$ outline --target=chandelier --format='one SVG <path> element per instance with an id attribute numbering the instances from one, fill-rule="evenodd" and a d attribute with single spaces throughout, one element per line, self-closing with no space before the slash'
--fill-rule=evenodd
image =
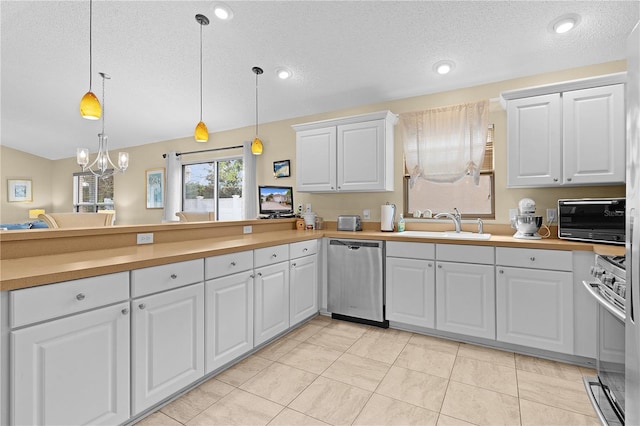
<path id="1" fill-rule="evenodd" d="M 82 170 L 90 172 L 97 177 L 104 178 L 111 176 L 118 172 L 124 173 L 129 164 L 129 155 L 125 152 L 119 152 L 117 160 L 118 164 L 117 167 L 110 158 L 108 150 L 108 138 L 105 132 L 105 117 L 106 113 L 105 102 L 105 80 L 110 78 L 106 73 L 99 73 L 102 78 L 102 131 L 98 135 L 98 151 L 95 160 L 89 164 L 89 150 L 86 148 L 77 148 L 77 163 L 82 166 Z"/>

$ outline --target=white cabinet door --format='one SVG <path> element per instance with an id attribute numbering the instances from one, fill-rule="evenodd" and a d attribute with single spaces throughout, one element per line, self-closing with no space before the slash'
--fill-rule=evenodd
<path id="1" fill-rule="evenodd" d="M 297 162 L 296 169 L 297 191 L 301 192 L 326 191 L 336 191 L 336 129 L 334 125 L 330 127 L 296 132 L 296 154 Z"/>
<path id="2" fill-rule="evenodd" d="M 564 133 L 563 140 L 564 184 L 623 184 L 625 180 L 625 127 L 624 84 L 613 85 L 572 91 L 563 93 L 563 105 L 562 109 Z"/>
<path id="3" fill-rule="evenodd" d="M 11 387 L 11 407 L 12 423 L 18 425 L 79 425 L 90 424 L 94 425 L 121 424 L 129 418 L 129 376 L 130 326 L 129 303 L 115 305 L 17 330 L 11 333 L 12 366 Z"/>
<path id="4" fill-rule="evenodd" d="M 200 283 L 137 299 L 132 302 L 132 396 L 133 414 L 137 414 L 195 381 L 204 375 L 204 283 Z"/>
<path id="5" fill-rule="evenodd" d="M 318 313 L 318 289 L 317 287 L 318 277 L 317 254 L 290 260 L 290 327 L 295 325 Z"/>
<path id="6" fill-rule="evenodd" d="M 559 185 L 562 181 L 562 129 L 561 98 L 559 93 L 512 100 L 507 104 L 508 124 L 508 136 L 507 183 L 508 187 L 527 186 L 552 186 Z"/>
<path id="7" fill-rule="evenodd" d="M 208 281 L 205 285 L 206 305 L 206 334 L 205 338 L 206 346 L 206 372 L 209 373 L 253 349 L 253 280 L 252 270 Z"/>
<path id="8" fill-rule="evenodd" d="M 529 269 L 498 266 L 496 282 L 497 324 L 497 340 L 542 349 L 571 354 L 573 353 L 573 293 L 572 272 L 566 272 Z"/>
<path id="9" fill-rule="evenodd" d="M 434 261 L 428 260 L 409 259 L 388 257 L 386 261 L 386 319 L 412 325 L 434 328 L 435 322 L 435 280 Z"/>
<path id="10" fill-rule="evenodd" d="M 337 127 L 337 187 L 339 191 L 376 191 L 385 190 L 386 177 L 385 162 L 385 129 L 384 120 L 363 122 L 341 125 Z"/>
<path id="11" fill-rule="evenodd" d="M 443 262 L 437 262 L 436 275 L 436 328 L 440 330 L 491 339 L 495 339 L 495 289 L 494 266 L 461 263 Z"/>
<path id="12" fill-rule="evenodd" d="M 289 262 L 284 262 L 255 269 L 254 294 L 254 345 L 256 346 L 268 340 L 289 328 Z"/>

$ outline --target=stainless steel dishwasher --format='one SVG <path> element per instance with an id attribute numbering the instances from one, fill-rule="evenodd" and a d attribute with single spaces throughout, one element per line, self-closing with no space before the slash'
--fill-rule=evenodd
<path id="1" fill-rule="evenodd" d="M 332 314 L 333 318 L 373 325 L 386 328 L 388 324 L 384 317 L 384 284 L 383 261 L 384 241 L 330 239 L 328 249 L 328 309 Z"/>

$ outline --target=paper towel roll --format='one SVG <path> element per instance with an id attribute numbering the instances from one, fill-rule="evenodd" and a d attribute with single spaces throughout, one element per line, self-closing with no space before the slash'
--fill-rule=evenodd
<path id="1" fill-rule="evenodd" d="M 396 207 L 394 204 L 387 204 L 381 206 L 381 231 L 389 232 L 393 232 L 394 230 L 395 213 Z"/>

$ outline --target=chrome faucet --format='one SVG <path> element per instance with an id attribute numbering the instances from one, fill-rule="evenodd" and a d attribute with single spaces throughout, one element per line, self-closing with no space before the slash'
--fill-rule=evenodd
<path id="1" fill-rule="evenodd" d="M 448 213 L 439 213 L 434 216 L 436 219 L 444 217 L 450 219 L 454 222 L 455 228 L 455 232 L 460 234 L 461 230 L 461 216 L 457 208 L 454 208 L 454 214 Z"/>

